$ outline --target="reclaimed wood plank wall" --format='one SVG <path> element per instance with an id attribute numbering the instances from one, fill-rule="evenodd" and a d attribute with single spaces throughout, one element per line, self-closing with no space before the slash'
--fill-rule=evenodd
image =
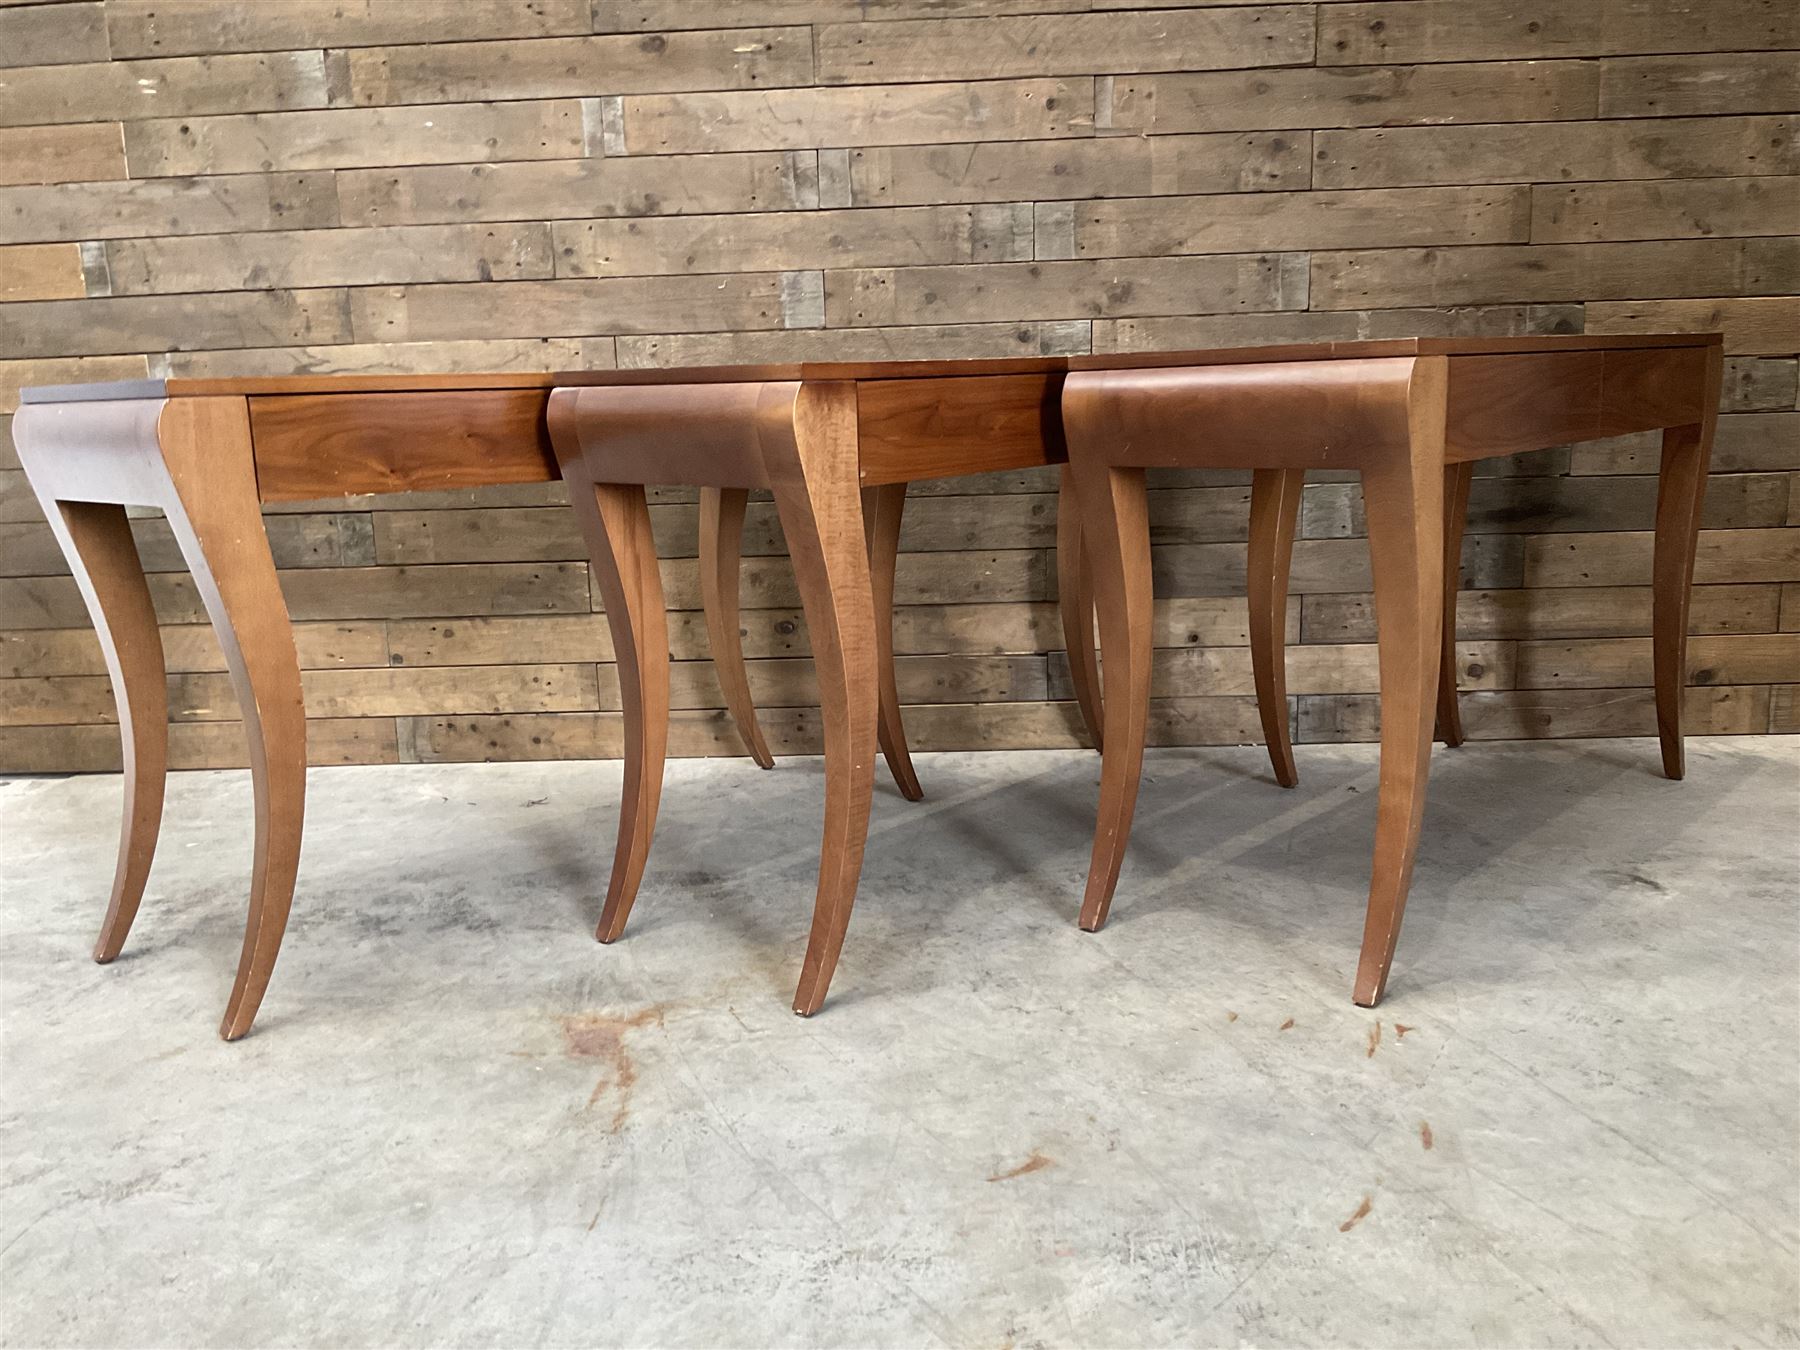
<path id="1" fill-rule="evenodd" d="M 1691 709 L 1696 732 L 1800 731 L 1799 243 L 1800 9 L 1787 0 L 1163 0 L 76 0 L 0 3 L 0 771 L 104 770 L 118 764 L 111 700 L 96 641 L 5 435 L 19 385 L 126 376 L 686 364 L 807 358 L 1075 353 L 1373 336 L 1723 328 L 1730 358 L 1694 608 Z M 305 665 L 315 763 L 615 755 L 617 690 L 607 634 L 559 491 L 531 488 L 296 504 L 268 518 Z M 1639 436 L 1483 467 L 1473 493 L 1459 648 L 1468 720 L 1475 737 L 1650 734 L 1648 558 L 1656 448 Z M 1018 474 L 918 487 L 909 508 L 899 580 L 900 688 L 920 748 L 1074 745 L 1076 727 L 1054 611 L 1052 481 Z M 1160 658 L 1153 734 L 1165 744 L 1256 740 L 1242 593 L 1247 487 L 1241 476 L 1163 477 L 1154 493 Z M 1358 488 L 1320 475 L 1306 490 L 1289 639 L 1297 740 L 1372 739 L 1376 666 Z M 167 632 L 177 765 L 237 765 L 244 757 L 223 664 L 165 528 L 148 518 L 138 528 Z M 745 620 L 753 683 L 777 751 L 815 749 L 812 675 L 794 585 L 766 502 L 749 522 Z M 676 754 L 740 753 L 705 656 L 691 496 L 666 492 L 655 507 L 674 615 Z"/>

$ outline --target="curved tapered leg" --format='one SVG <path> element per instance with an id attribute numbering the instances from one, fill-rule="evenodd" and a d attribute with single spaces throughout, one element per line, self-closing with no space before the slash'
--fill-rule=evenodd
<path id="1" fill-rule="evenodd" d="M 1290 572 L 1304 481 L 1304 469 L 1258 469 L 1253 476 L 1248 554 L 1248 583 L 1249 632 L 1257 705 L 1274 774 L 1280 787 L 1293 788 L 1298 782 L 1289 728 L 1285 673 L 1285 631 Z"/>
<path id="2" fill-rule="evenodd" d="M 740 553 L 748 493 L 746 489 L 705 487 L 700 490 L 699 557 L 703 609 L 715 671 L 727 706 L 743 741 L 754 761 L 764 769 L 772 768 L 774 762 L 761 732 L 749 686 L 742 648 L 739 601 Z"/>
<path id="3" fill-rule="evenodd" d="M 621 692 L 624 770 L 617 841 L 608 890 L 596 936 L 603 944 L 616 940 L 623 931 L 642 878 L 654 832 L 663 780 L 669 720 L 669 649 L 665 603 L 644 487 L 591 482 L 571 462 L 564 460 L 563 470 L 599 586 L 613 639 Z"/>
<path id="4" fill-rule="evenodd" d="M 1103 750 L 1103 719 L 1098 658 L 1094 638 L 1094 611 L 1090 564 L 1086 558 L 1080 510 L 1075 501 L 1070 467 L 1065 464 L 1060 475 L 1057 523 L 1056 554 L 1059 609 L 1074 695 L 1091 744 L 1097 751 Z"/>
<path id="5" fill-rule="evenodd" d="M 111 503 L 45 502 L 46 512 L 78 580 L 99 638 L 115 694 L 123 749 L 124 819 L 112 893 L 94 952 L 96 962 L 108 963 L 120 954 L 138 909 L 152 863 L 160 826 L 167 770 L 168 712 L 164 658 L 156 616 L 124 507 Z"/>
<path id="6" fill-rule="evenodd" d="M 809 1016 L 822 1005 L 842 948 L 861 869 L 871 804 L 879 706 L 877 629 L 860 502 L 855 386 L 829 383 L 764 386 L 759 409 L 759 442 L 799 584 L 817 668 L 825 746 L 826 798 L 819 878 L 811 935 L 793 1005 L 795 1012 Z"/>
<path id="7" fill-rule="evenodd" d="M 1403 917 L 1426 799 L 1434 699 L 1441 651 L 1444 476 L 1443 454 L 1446 366 L 1443 357 L 1416 360 L 1409 393 L 1409 453 L 1376 454 L 1363 468 L 1363 488 L 1372 562 L 1378 634 L 1381 725 L 1378 813 L 1369 904 L 1354 990 L 1355 1003 L 1373 1007 L 1383 996 Z"/>
<path id="8" fill-rule="evenodd" d="M 248 1032 L 264 996 L 287 922 L 299 859 L 306 780 L 305 720 L 299 665 L 289 618 L 262 523 L 252 458 L 247 405 L 242 398 L 190 398 L 170 401 L 160 418 L 159 437 L 174 494 L 165 511 L 225 656 L 248 738 L 255 807 L 255 838 L 250 908 L 238 971 L 220 1032 L 232 1041 Z"/>
<path id="9" fill-rule="evenodd" d="M 1474 465 L 1473 461 L 1462 461 L 1446 466 L 1444 496 L 1443 591 L 1442 645 L 1437 693 L 1436 731 L 1439 738 L 1449 747 L 1461 746 L 1465 739 L 1460 717 L 1457 682 L 1456 617 L 1460 578 L 1462 544 Z"/>
<path id="10" fill-rule="evenodd" d="M 1711 454 L 1714 419 L 1710 416 L 1704 424 L 1671 428 L 1664 431 L 1657 509 L 1653 569 L 1653 661 L 1657 720 L 1664 774 L 1674 781 L 1686 775 L 1682 712 L 1686 675 L 1690 599 L 1700 517 Z M 1716 407 L 1716 389 L 1707 407 Z"/>
<path id="11" fill-rule="evenodd" d="M 1073 479 L 1099 617 L 1101 657 L 1105 671 L 1102 774 L 1095 835 L 1080 921 L 1081 928 L 1095 932 L 1105 923 L 1128 841 L 1141 772 L 1150 695 L 1153 593 L 1144 470 L 1112 467 L 1077 451 L 1078 417 L 1069 415 L 1071 396 L 1065 393 L 1065 412 L 1070 438 Z"/>
<path id="12" fill-rule="evenodd" d="M 897 687 L 892 629 L 896 565 L 907 484 L 900 482 L 862 489 L 862 506 L 874 604 L 879 682 L 878 744 L 900 791 L 907 800 L 920 801 L 924 795 L 910 758 Z"/>

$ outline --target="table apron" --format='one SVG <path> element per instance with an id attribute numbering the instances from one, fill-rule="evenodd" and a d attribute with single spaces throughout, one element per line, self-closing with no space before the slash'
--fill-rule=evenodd
<path id="1" fill-rule="evenodd" d="M 1454 462 L 1509 455 L 1578 442 L 1699 423 L 1705 418 L 1707 347 L 1450 356 L 1445 459 Z"/>
<path id="2" fill-rule="evenodd" d="M 519 389 L 252 396 L 248 400 L 260 498 L 265 502 L 315 499 L 364 494 L 466 488 L 551 481 L 560 477 L 544 423 L 548 389 Z"/>
<path id="3" fill-rule="evenodd" d="M 1057 373 L 859 381 L 857 388 L 860 477 L 867 486 L 1066 463 L 1067 455 L 1062 429 L 1061 400 L 1064 375 Z"/>

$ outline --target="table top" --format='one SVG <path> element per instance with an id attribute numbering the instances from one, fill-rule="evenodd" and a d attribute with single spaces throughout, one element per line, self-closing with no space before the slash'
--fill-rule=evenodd
<path id="1" fill-rule="evenodd" d="M 608 386 L 789 381 L 934 379 L 1160 367 L 1436 355 L 1467 355 L 1714 346 L 1724 341 L 1720 333 L 1451 338 L 1404 338 L 1168 352 L 1141 352 L 1082 356 L 855 362 L 824 362 L 648 369 L 410 374 L 330 374 L 154 379 L 27 387 L 19 395 L 24 404 L 213 396 L 256 396 L 531 389 L 565 386 Z"/>

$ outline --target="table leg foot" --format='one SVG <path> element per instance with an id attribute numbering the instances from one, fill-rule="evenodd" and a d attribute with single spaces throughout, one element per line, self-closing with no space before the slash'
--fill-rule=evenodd
<path id="1" fill-rule="evenodd" d="M 158 838 L 167 772 L 168 712 L 164 658 L 156 616 L 124 507 L 108 503 L 44 501 L 44 507 L 79 583 L 100 640 L 115 695 L 123 749 L 124 809 L 120 846 L 111 897 L 92 956 L 103 965 L 117 958 L 124 945 L 145 889 Z"/>
<path id="2" fill-rule="evenodd" d="M 874 604 L 880 685 L 878 735 L 879 746 L 902 797 L 910 801 L 920 801 L 924 795 L 910 757 L 898 693 L 892 632 L 895 577 L 907 484 L 900 482 L 862 489 L 862 506 Z"/>
<path id="3" fill-rule="evenodd" d="M 1415 361 L 1408 392 L 1409 456 L 1376 455 L 1362 469 L 1377 618 L 1381 709 L 1380 769 L 1376 835 L 1369 902 L 1353 997 L 1360 1006 L 1375 1007 L 1383 995 L 1402 923 L 1426 800 L 1438 662 L 1441 654 L 1444 478 L 1443 447 L 1447 367 L 1443 357 Z"/>
<path id="4" fill-rule="evenodd" d="M 174 492 L 165 511 L 223 651 L 247 734 L 254 795 L 255 835 L 251 900 L 239 967 L 219 1034 L 229 1041 L 248 1033 L 268 986 L 289 915 L 300 850 L 306 781 L 305 719 L 299 665 L 291 626 L 260 515 L 246 406 L 243 399 L 195 398 L 170 401 L 161 415 L 158 435 Z"/>
<path id="5" fill-rule="evenodd" d="M 1290 573 L 1305 471 L 1294 469 L 1258 469 L 1253 476 L 1248 554 L 1248 585 L 1249 632 L 1257 705 L 1274 774 L 1279 785 L 1287 789 L 1298 785 L 1289 725 L 1285 673 L 1285 632 Z"/>
<path id="6" fill-rule="evenodd" d="M 1095 643 L 1095 616 L 1090 564 L 1086 556 L 1080 509 L 1075 500 L 1070 466 L 1063 465 L 1059 488 L 1056 547 L 1059 609 L 1074 695 L 1090 743 L 1097 752 L 1103 749 L 1103 717 L 1098 655 Z"/>
<path id="7" fill-rule="evenodd" d="M 1096 456 L 1072 457 L 1076 493 L 1099 619 L 1101 649 L 1107 673 L 1103 715 L 1104 751 L 1095 838 L 1079 925 L 1096 932 L 1105 922 L 1123 862 L 1140 780 L 1150 695 L 1153 595 L 1144 470 L 1109 467 Z M 1077 434 L 1078 417 L 1068 416 L 1071 439 Z"/>
<path id="8" fill-rule="evenodd" d="M 760 730 L 743 655 L 740 622 L 740 555 L 748 493 L 745 489 L 705 487 L 700 490 L 699 559 L 703 609 L 714 667 L 727 707 L 748 752 L 760 768 L 769 769 L 775 764 Z"/>
<path id="9" fill-rule="evenodd" d="M 1653 570 L 1653 658 L 1656 713 L 1663 769 L 1668 779 L 1681 780 L 1685 774 L 1683 703 L 1686 681 L 1690 600 L 1700 518 L 1710 460 L 1713 428 L 1711 418 L 1704 424 L 1671 428 L 1664 431 L 1656 519 Z"/>
<path id="10" fill-rule="evenodd" d="M 595 937 L 606 944 L 621 936 L 640 885 L 654 833 L 664 773 L 669 720 L 669 650 L 666 609 L 645 491 L 641 485 L 596 483 L 582 476 L 574 462 L 564 461 L 571 500 L 584 535 L 612 633 L 621 691 L 624 769 L 617 840 L 608 890 Z"/>
<path id="11" fill-rule="evenodd" d="M 879 710 L 877 629 L 858 478 L 856 391 L 852 384 L 766 385 L 759 410 L 759 442 L 801 592 L 817 668 L 825 746 L 825 811 L 818 886 L 809 943 L 792 1007 L 801 1015 L 811 1015 L 822 1006 L 841 952 L 860 875 L 871 805 Z"/>
<path id="12" fill-rule="evenodd" d="M 1460 747 L 1466 739 L 1461 722 L 1457 684 L 1456 617 L 1461 571 L 1461 554 L 1474 461 L 1462 461 L 1446 466 L 1444 499 L 1443 588 L 1443 629 L 1437 694 L 1436 733 L 1446 746 Z"/>

